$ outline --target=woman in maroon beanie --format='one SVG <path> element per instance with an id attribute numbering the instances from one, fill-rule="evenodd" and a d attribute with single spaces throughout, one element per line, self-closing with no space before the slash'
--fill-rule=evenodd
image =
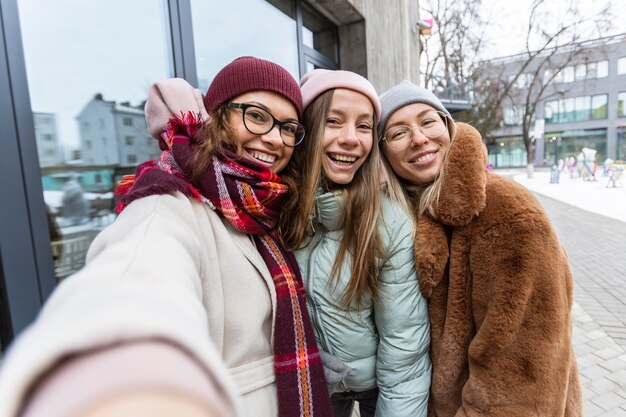
<path id="1" fill-rule="evenodd" d="M 95 239 L 89 251 L 85 268 L 61 283 L 34 324 L 14 341 L 0 372 L 0 416 L 209 416 L 332 416 L 319 354 L 308 316 L 299 271 L 292 254 L 283 248 L 275 226 L 288 188 L 278 175 L 290 160 L 294 148 L 304 139 L 304 127 L 299 123 L 303 104 L 298 84 L 285 69 L 274 63 L 252 57 L 242 57 L 228 64 L 216 76 L 204 97 L 179 78 L 154 84 L 145 108 L 149 129 L 163 151 L 160 159 L 139 165 L 136 175 L 124 179 L 118 188 L 120 217 Z"/>

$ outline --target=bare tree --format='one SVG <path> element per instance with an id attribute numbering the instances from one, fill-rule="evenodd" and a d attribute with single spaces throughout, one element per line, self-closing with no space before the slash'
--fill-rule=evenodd
<path id="1" fill-rule="evenodd" d="M 489 138 L 490 134 L 502 124 L 505 105 L 516 110 L 527 155 L 528 174 L 530 178 L 533 172 L 534 142 L 533 128 L 537 107 L 547 99 L 561 95 L 567 91 L 555 87 L 554 79 L 561 76 L 565 68 L 586 63 L 585 54 L 588 50 L 587 40 L 597 38 L 610 26 L 610 2 L 594 15 L 582 15 L 575 0 L 571 0 L 564 10 L 555 10 L 554 3 L 541 0 L 533 0 L 526 29 L 524 53 L 484 62 L 476 68 L 472 75 L 473 95 L 473 108 L 458 115 L 458 119 L 468 121 L 474 125 Z"/>
<path id="2" fill-rule="evenodd" d="M 468 0 L 464 1 L 452 0 L 426 0 L 419 3 L 422 15 L 432 18 L 435 30 L 433 35 L 424 38 L 425 69 L 423 73 L 423 87 L 433 90 L 440 91 L 456 88 L 464 89 L 471 75 L 479 62 L 480 55 L 485 44 L 483 28 L 482 0 Z"/>

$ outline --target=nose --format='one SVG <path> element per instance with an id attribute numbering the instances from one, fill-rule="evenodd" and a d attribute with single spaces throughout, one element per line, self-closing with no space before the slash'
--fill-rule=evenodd
<path id="1" fill-rule="evenodd" d="M 358 145 L 359 140 L 356 133 L 356 127 L 352 126 L 346 126 L 346 128 L 340 133 L 340 137 L 338 139 L 339 144 L 352 147 Z"/>
<path id="2" fill-rule="evenodd" d="M 418 147 L 428 143 L 429 139 L 428 138 L 421 130 L 418 125 L 414 125 L 412 126 L 411 127 L 411 141 L 410 143 L 411 147 Z"/>
<path id="3" fill-rule="evenodd" d="M 279 126 L 275 124 L 270 131 L 262 135 L 261 136 L 262 141 L 270 146 L 275 149 L 280 148 L 283 144 Z"/>

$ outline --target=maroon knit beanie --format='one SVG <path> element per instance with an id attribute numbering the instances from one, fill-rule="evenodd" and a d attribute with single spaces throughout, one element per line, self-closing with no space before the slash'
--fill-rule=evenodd
<path id="1" fill-rule="evenodd" d="M 289 72 L 279 65 L 272 62 L 250 56 L 244 56 L 236 59 L 220 70 L 213 80 L 207 91 L 204 101 L 206 109 L 210 114 L 228 100 L 245 93 L 258 90 L 266 90 L 275 92 L 284 96 L 296 107 L 299 118 L 302 114 L 302 98 L 300 88 L 297 82 Z"/>

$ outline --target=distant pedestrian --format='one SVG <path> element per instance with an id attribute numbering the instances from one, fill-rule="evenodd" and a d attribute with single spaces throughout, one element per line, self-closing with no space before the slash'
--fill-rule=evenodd
<path id="1" fill-rule="evenodd" d="M 430 382 L 429 329 L 426 303 L 420 292 L 414 263 L 413 236 L 414 223 L 406 202 L 394 200 L 387 191 L 381 189 L 380 158 L 376 142 L 376 124 L 380 117 L 380 104 L 374 87 L 363 76 L 347 71 L 314 70 L 302 77 L 301 86 L 305 110 L 303 120 L 307 133 L 303 147 L 295 149 L 292 161 L 282 173 L 292 192 L 284 208 L 281 224 L 284 238 L 295 251 L 307 293 L 307 304 L 321 351 L 329 353 L 325 363 L 332 390 L 333 417 L 350 417 L 356 401 L 363 417 L 426 417 Z"/>
<path id="2" fill-rule="evenodd" d="M 452 121 L 451 115 L 433 93 L 404 80 L 381 96 L 382 116 L 379 128 L 382 153 L 395 173 L 403 183 L 408 196 L 413 202 L 417 219 L 415 238 L 416 261 L 422 292 L 428 300 L 432 335 L 431 352 L 433 371 L 429 417 L 528 417 L 532 416 L 579 417 L 583 415 L 580 383 L 572 343 L 572 326 L 573 282 L 566 254 L 545 212 L 535 197 L 525 188 L 508 179 L 486 171 L 481 135 L 469 125 Z"/>

